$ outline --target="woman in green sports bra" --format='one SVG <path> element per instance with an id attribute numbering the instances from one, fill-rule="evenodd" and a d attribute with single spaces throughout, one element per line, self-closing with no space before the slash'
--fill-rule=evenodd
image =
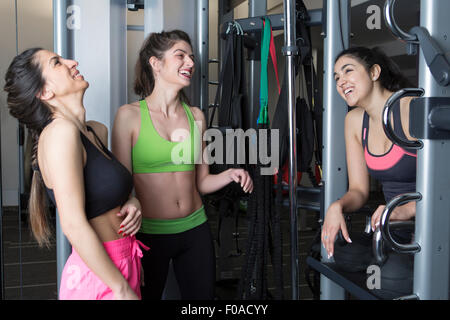
<path id="1" fill-rule="evenodd" d="M 200 195 L 217 191 L 232 182 L 240 183 L 245 192 L 253 192 L 253 183 L 248 173 L 241 169 L 231 169 L 215 176 L 210 174 L 208 165 L 202 162 L 202 156 L 205 145 L 201 138 L 206 127 L 204 115 L 199 108 L 189 106 L 182 89 L 190 85 L 194 69 L 194 58 L 189 37 L 184 31 L 175 30 L 170 32 L 152 33 L 145 41 L 140 51 L 136 69 L 135 92 L 141 97 L 141 101 L 124 105 L 118 110 L 113 127 L 112 144 L 113 154 L 132 172 L 136 195 L 141 203 L 143 219 L 141 228 L 136 237 L 151 249 L 144 254 L 142 261 L 144 271 L 145 283 L 141 290 L 143 299 L 161 299 L 167 276 L 170 259 L 172 260 L 182 299 L 214 299 L 215 257 L 213 240 Z"/>

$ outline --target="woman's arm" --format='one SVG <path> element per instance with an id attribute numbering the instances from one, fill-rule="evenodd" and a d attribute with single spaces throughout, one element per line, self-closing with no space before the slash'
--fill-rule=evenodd
<path id="1" fill-rule="evenodd" d="M 401 121 L 403 132 L 404 132 L 407 139 L 411 141 L 416 141 L 417 139 L 411 136 L 410 131 L 409 125 L 410 105 L 411 101 L 415 99 L 414 97 L 405 97 L 401 99 L 400 100 L 400 111 Z"/>
<path id="2" fill-rule="evenodd" d="M 369 195 L 369 175 L 364 156 L 364 152 L 361 141 L 362 121 L 362 110 L 355 109 L 348 113 L 345 120 L 345 133 L 346 153 L 347 167 L 349 187 L 347 192 L 341 199 L 337 200 L 342 207 L 343 212 L 352 212 L 358 210 L 367 202 Z"/>
<path id="3" fill-rule="evenodd" d="M 347 166 L 349 182 L 349 189 L 341 198 L 332 203 L 327 210 L 322 230 L 322 242 L 330 257 L 334 252 L 334 242 L 337 234 L 341 229 L 344 238 L 349 242 L 351 242 L 345 222 L 343 212 L 350 212 L 355 211 L 363 206 L 367 201 L 369 194 L 369 177 L 364 157 L 364 153 L 362 148 L 361 139 L 362 110 L 356 109 L 348 113 L 345 120 L 345 136 L 346 148 Z"/>
<path id="4" fill-rule="evenodd" d="M 115 117 L 112 133 L 112 152 L 119 161 L 132 173 L 132 158 L 133 136 L 133 130 L 140 127 L 139 124 L 140 117 L 139 116 L 139 109 L 134 107 L 133 105 L 125 105 L 120 107 Z"/>
<path id="5" fill-rule="evenodd" d="M 116 215 L 120 217 L 125 217 L 120 226 L 118 233 L 124 236 L 129 235 L 135 235 L 139 231 L 141 224 L 142 220 L 141 211 L 141 206 L 139 200 L 130 194 L 129 200 L 122 206 L 120 211 Z M 95 133 L 106 147 L 108 147 L 108 130 L 106 126 L 99 122 L 95 121 L 88 121 L 87 123 L 95 132 Z"/>
<path id="6" fill-rule="evenodd" d="M 197 190 L 202 194 L 208 194 L 219 190 L 233 181 L 240 184 L 244 192 L 253 192 L 253 182 L 248 172 L 242 169 L 229 169 L 224 171 L 219 174 L 210 174 L 209 169 L 209 165 L 203 161 L 201 157 L 201 163 L 196 165 Z M 193 107 L 191 110 L 198 125 L 201 130 L 201 134 L 200 138 L 203 137 L 207 126 L 203 112 L 199 108 Z M 200 156 L 202 157 L 207 144 L 201 138 L 201 143 L 202 147 Z"/>
<path id="7" fill-rule="evenodd" d="M 140 119 L 138 111 L 140 110 L 132 105 L 125 105 L 120 107 L 116 115 L 112 132 L 112 152 L 115 156 L 129 171 L 132 175 L 132 156 L 133 138 L 134 130 L 139 127 L 139 121 Z M 131 194 L 127 202 L 121 209 L 117 216 L 127 216 L 122 223 L 119 232 L 126 235 L 134 235 L 139 231 L 142 220 L 141 206 L 139 200 Z"/>
<path id="8" fill-rule="evenodd" d="M 83 149 L 78 130 L 70 121 L 58 119 L 50 124 L 45 135 L 41 141 L 39 146 L 46 176 L 54 192 L 62 229 L 71 244 L 86 264 L 114 293 L 116 299 L 123 298 L 137 299 L 137 297 L 126 280 L 108 256 L 99 238 L 89 223 L 86 217 L 83 172 Z"/>

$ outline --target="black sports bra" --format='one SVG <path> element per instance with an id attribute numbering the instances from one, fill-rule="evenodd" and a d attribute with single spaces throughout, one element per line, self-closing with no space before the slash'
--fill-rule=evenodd
<path id="1" fill-rule="evenodd" d="M 110 210 L 122 205 L 127 201 L 132 190 L 133 184 L 132 176 L 130 173 L 103 144 L 92 128 L 88 126 L 87 129 L 92 132 L 104 151 L 111 159 L 106 158 L 85 135 L 80 130 L 80 135 L 82 143 L 86 151 L 87 158 L 83 171 L 84 176 L 85 198 L 85 209 L 88 220 L 97 217 Z M 49 196 L 54 205 L 56 206 L 53 190 L 46 188 Z"/>
<path id="2" fill-rule="evenodd" d="M 368 114 L 364 112 L 362 131 L 362 145 L 364 149 L 365 158 L 369 174 L 376 179 L 382 184 L 386 203 L 394 197 L 402 193 L 415 192 L 416 186 L 417 150 L 404 148 L 394 144 L 391 147 L 384 155 L 375 155 L 370 152 L 368 148 L 369 120 Z M 408 140 L 404 132 L 402 126 L 400 108 L 400 104 L 398 101 L 393 109 L 394 131 L 397 135 L 403 139 Z"/>

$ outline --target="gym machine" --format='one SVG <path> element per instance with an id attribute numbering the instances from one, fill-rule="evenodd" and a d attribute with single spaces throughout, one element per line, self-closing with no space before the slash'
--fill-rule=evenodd
<path id="1" fill-rule="evenodd" d="M 417 148 L 417 170 L 416 193 L 399 195 L 388 203 L 382 215 L 380 226 L 375 232 L 373 241 L 374 255 L 378 263 L 383 263 L 387 257 L 387 251 L 390 250 L 401 255 L 414 254 L 413 288 L 410 294 L 400 296 L 381 294 L 366 287 L 366 274 L 360 276 L 339 271 L 332 261 L 328 260 L 323 249 L 321 262 L 309 257 L 307 263 L 321 273 L 321 299 L 343 299 L 345 291 L 360 299 L 400 299 L 405 300 L 418 299 L 427 300 L 436 299 L 449 300 L 449 230 L 450 186 L 449 181 L 450 169 L 446 163 L 450 153 L 449 139 L 450 103 L 450 60 L 446 54 L 450 48 L 448 37 L 448 22 L 445 14 L 450 8 L 450 2 L 434 0 L 421 2 L 421 26 L 412 28 L 408 33 L 400 29 L 395 21 L 393 12 L 396 0 L 387 0 L 384 9 L 386 23 L 394 35 L 406 43 L 408 54 L 418 54 L 420 49 L 419 66 L 419 88 L 407 88 L 393 94 L 386 104 L 383 115 L 383 122 L 386 135 L 397 145 Z M 389 223 L 390 215 L 395 207 L 416 200 L 415 236 L 412 244 L 401 244 L 396 242 L 391 235 L 391 229 L 396 228 L 400 225 L 411 225 L 411 222 Z M 421 97 L 412 100 L 410 108 L 410 133 L 419 140 L 415 142 L 404 141 L 393 134 L 390 118 L 390 111 L 393 103 L 405 96 Z M 339 176 L 324 174 L 326 182 L 336 185 L 336 180 L 341 181 Z M 325 189 L 325 209 L 330 205 L 330 195 Z M 333 168 L 324 159 L 324 172 Z M 331 141 L 325 133 L 324 150 Z M 332 73 L 333 66 L 329 65 L 325 69 L 327 74 Z M 334 121 L 328 125 L 340 125 L 341 121 Z M 333 36 L 332 37 L 325 42 L 332 46 Z M 329 92 L 325 91 L 324 95 L 329 96 Z"/>

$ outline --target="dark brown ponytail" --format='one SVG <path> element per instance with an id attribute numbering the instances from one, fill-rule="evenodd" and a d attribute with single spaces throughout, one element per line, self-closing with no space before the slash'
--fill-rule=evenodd
<path id="1" fill-rule="evenodd" d="M 15 57 L 9 67 L 5 76 L 6 83 L 4 89 L 7 93 L 7 102 L 10 114 L 18 120 L 22 124 L 26 126 L 32 139 L 32 144 L 31 163 L 33 171 L 29 203 L 30 221 L 31 229 L 33 234 L 40 246 L 49 246 L 52 229 L 48 222 L 48 218 L 45 189 L 41 174 L 40 174 L 37 156 L 38 143 L 40 135 L 45 126 L 51 121 L 52 114 L 48 106 L 41 101 L 37 96 L 42 90 L 45 83 L 39 64 L 36 57 L 36 53 L 43 49 L 40 48 L 33 48 L 27 50 Z"/>

